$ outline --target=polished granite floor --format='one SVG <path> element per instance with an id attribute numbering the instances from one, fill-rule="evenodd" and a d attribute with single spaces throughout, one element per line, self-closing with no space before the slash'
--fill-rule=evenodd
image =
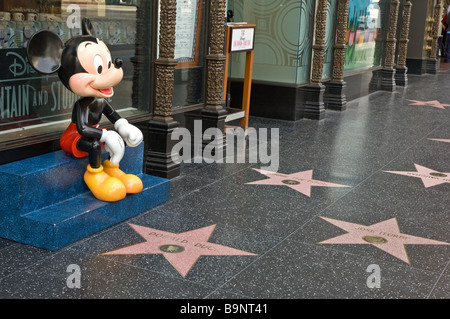
<path id="1" fill-rule="evenodd" d="M 267 148 L 275 162 L 278 147 L 278 172 L 262 171 L 267 164 L 251 162 L 248 156 L 244 163 L 182 163 L 182 175 L 172 181 L 170 200 L 163 205 L 55 252 L 48 251 L 0 239 L 0 298 L 35 299 L 98 299 L 102 298 L 195 300 L 254 299 L 258 300 L 331 299 L 449 299 L 450 292 L 450 177 L 450 70 L 435 75 L 409 76 L 409 85 L 392 92 L 379 91 L 350 102 L 345 112 L 327 111 L 324 121 L 304 120 L 291 122 L 251 117 L 249 126 L 259 134 L 261 150 L 250 144 L 248 153 L 261 155 Z M 262 128 L 279 128 L 279 144 L 264 143 Z"/>

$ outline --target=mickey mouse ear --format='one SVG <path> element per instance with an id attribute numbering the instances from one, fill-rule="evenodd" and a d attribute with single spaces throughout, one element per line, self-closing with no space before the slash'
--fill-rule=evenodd
<path id="1" fill-rule="evenodd" d="M 37 71 L 44 74 L 51 74 L 57 71 L 61 65 L 61 58 L 64 47 L 63 42 L 57 34 L 48 30 L 43 30 L 34 34 L 28 42 L 27 49 L 28 60 L 33 67 Z"/>
<path id="2" fill-rule="evenodd" d="M 91 22 L 88 18 L 83 18 L 82 21 L 82 34 L 85 35 L 90 35 L 94 37 L 96 37 L 96 32 Z"/>

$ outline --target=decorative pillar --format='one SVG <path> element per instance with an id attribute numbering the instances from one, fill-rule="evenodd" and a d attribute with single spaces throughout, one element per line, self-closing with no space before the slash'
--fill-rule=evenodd
<path id="1" fill-rule="evenodd" d="M 411 10 L 412 4 L 410 0 L 407 0 L 404 5 L 403 10 L 403 14 L 402 23 L 403 23 L 401 31 L 401 38 L 399 41 L 399 47 L 398 60 L 396 68 L 395 78 L 396 82 L 396 85 L 403 86 L 407 86 L 408 79 L 407 76 L 407 72 L 408 70 L 406 66 L 406 62 L 407 52 L 409 40 L 409 32 L 410 26 Z"/>
<path id="2" fill-rule="evenodd" d="M 388 31 L 386 39 L 386 43 L 385 54 L 383 68 L 381 71 L 380 88 L 381 90 L 390 91 L 394 91 L 396 87 L 395 76 L 395 70 L 394 66 L 395 60 L 395 50 L 397 41 L 396 38 L 397 27 L 399 7 L 400 3 L 399 0 L 391 0 L 390 15 Z"/>
<path id="3" fill-rule="evenodd" d="M 319 120 L 324 118 L 325 112 L 325 108 L 323 98 L 325 87 L 322 83 L 322 79 L 324 60 L 326 46 L 325 43 L 326 23 L 327 9 L 327 0 L 318 0 L 315 25 L 315 43 L 313 46 L 314 53 L 312 63 L 312 74 L 310 84 L 304 88 L 305 100 L 305 106 L 304 117 L 306 118 Z"/>
<path id="4" fill-rule="evenodd" d="M 174 73 L 177 62 L 174 58 L 176 17 L 177 7 L 177 0 L 160 0 L 160 26 L 159 49 L 159 56 L 155 61 L 155 72 L 154 81 L 155 85 L 154 102 L 154 115 L 152 120 L 148 124 L 145 131 L 147 137 L 145 171 L 146 174 L 167 178 L 174 178 L 180 174 L 180 164 L 173 161 L 171 154 L 172 149 L 176 142 L 171 140 L 172 131 L 180 125 L 172 117 L 172 107 L 174 87 Z"/>
<path id="5" fill-rule="evenodd" d="M 434 9 L 434 14 L 432 32 L 432 37 L 430 55 L 426 67 L 427 73 L 436 74 L 439 68 L 439 60 L 437 56 L 438 52 L 438 40 L 441 33 L 441 23 L 443 11 L 443 0 L 437 0 Z"/>
<path id="6" fill-rule="evenodd" d="M 224 53 L 225 39 L 225 20 L 226 0 L 211 0 L 210 17 L 210 22 L 209 54 L 206 56 L 207 66 L 207 79 L 206 96 L 205 109 L 210 110 L 219 111 L 223 109 L 222 102 L 226 56 Z"/>
<path id="7" fill-rule="evenodd" d="M 226 0 L 210 0 L 209 22 L 209 42 L 208 53 L 206 57 L 206 72 L 207 76 L 206 81 L 206 98 L 204 108 L 199 112 L 197 111 L 185 113 L 186 125 L 190 132 L 198 132 L 194 128 L 195 123 L 201 121 L 202 140 L 198 141 L 194 140 L 193 146 L 202 144 L 202 149 L 207 145 L 216 151 L 222 150 L 225 146 L 225 120 L 228 113 L 223 106 L 223 93 L 226 57 L 225 52 L 225 33 L 226 11 Z M 210 128 L 216 128 L 223 133 L 223 139 L 219 140 L 216 135 L 213 141 L 203 139 L 204 131 Z M 198 149 L 194 149 L 194 156 L 198 155 Z"/>
<path id="8" fill-rule="evenodd" d="M 344 80 L 344 69 L 346 45 L 345 41 L 348 21 L 349 0 L 339 0 L 338 5 L 337 19 L 336 42 L 334 49 L 333 72 L 331 81 L 328 83 L 327 108 L 330 109 L 342 111 L 346 109 L 347 102 L 345 93 L 346 83 Z"/>

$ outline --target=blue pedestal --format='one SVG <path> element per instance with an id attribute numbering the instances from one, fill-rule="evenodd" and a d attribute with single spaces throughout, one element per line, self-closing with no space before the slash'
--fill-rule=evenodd
<path id="1" fill-rule="evenodd" d="M 88 163 L 88 159 L 76 159 L 66 155 L 63 151 L 59 151 L 28 159 L 0 166 L 0 237 L 50 250 L 56 250 L 139 214 L 147 211 L 167 201 L 170 195 L 170 181 L 166 179 L 143 174 L 142 166 L 143 162 L 143 144 L 136 148 L 127 148 L 120 167 L 124 172 L 137 175 L 143 180 L 144 188 L 141 193 L 128 195 L 125 199 L 112 203 L 100 201 L 95 198 L 84 183 L 83 176 Z"/>

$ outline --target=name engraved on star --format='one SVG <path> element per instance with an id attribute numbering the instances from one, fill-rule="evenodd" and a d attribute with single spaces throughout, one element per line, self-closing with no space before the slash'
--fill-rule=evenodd
<path id="1" fill-rule="evenodd" d="M 430 173 L 431 176 L 440 177 L 447 177 L 447 175 L 440 173 Z"/>
<path id="2" fill-rule="evenodd" d="M 194 247 L 198 247 L 200 248 L 209 250 L 219 252 L 219 250 L 214 247 L 204 244 L 200 243 L 196 243 L 194 246 Z"/>
<path id="3" fill-rule="evenodd" d="M 426 174 L 422 174 L 415 172 L 408 172 L 407 175 L 415 177 L 431 179 L 439 180 L 440 179 L 447 182 L 450 182 L 450 178 L 443 178 L 445 177 L 449 177 L 445 174 L 441 173 L 431 173 L 427 175 Z"/>
<path id="4" fill-rule="evenodd" d="M 149 236 L 154 236 L 158 238 L 163 238 L 171 240 L 182 243 L 188 243 L 188 241 L 184 239 L 178 237 L 172 236 L 165 234 L 155 232 L 151 232 L 150 234 L 149 232 Z"/>
<path id="5" fill-rule="evenodd" d="M 390 237 L 395 238 L 407 240 L 408 238 L 407 236 L 380 231 L 375 230 L 364 227 L 359 226 L 354 228 L 357 230 L 379 235 L 380 236 Z M 386 243 L 387 241 L 384 237 L 370 236 L 364 236 L 363 239 L 368 242 L 371 243 L 375 243 L 379 244 L 382 243 Z"/>
<path id="6" fill-rule="evenodd" d="M 273 173 L 271 174 L 267 174 L 270 175 L 280 177 L 285 177 L 285 175 L 283 174 L 277 173 Z M 293 179 L 295 179 L 294 177 Z"/>
<path id="7" fill-rule="evenodd" d="M 355 227 L 355 229 L 368 232 L 374 233 L 375 231 L 371 229 L 364 227 Z"/>
<path id="8" fill-rule="evenodd" d="M 154 236 L 158 238 L 162 238 L 177 242 L 178 243 L 184 244 L 188 244 L 193 245 L 189 241 L 183 238 L 169 235 L 155 232 L 150 232 L 149 234 L 150 236 Z M 163 245 L 159 247 L 160 250 L 164 252 L 171 253 L 180 253 L 184 251 L 186 249 L 183 247 L 178 245 L 174 245 L 166 244 L 168 245 Z M 193 246 L 202 249 L 204 249 L 212 251 L 221 252 L 217 248 L 203 243 L 194 243 Z"/>
<path id="9" fill-rule="evenodd" d="M 298 185 L 302 183 L 303 182 L 310 183 L 314 182 L 316 186 L 327 186 L 329 185 L 325 182 L 309 179 L 304 179 L 298 178 L 294 176 L 292 176 L 288 179 L 282 180 L 282 183 L 289 185 Z M 273 173 L 275 174 L 268 174 L 272 176 L 282 177 L 286 177 L 286 175 L 277 173 Z"/>
<path id="10" fill-rule="evenodd" d="M 380 231 L 379 234 L 384 236 L 396 238 L 401 239 L 407 240 L 409 238 L 406 236 L 401 235 L 397 234 L 394 234 Z"/>

